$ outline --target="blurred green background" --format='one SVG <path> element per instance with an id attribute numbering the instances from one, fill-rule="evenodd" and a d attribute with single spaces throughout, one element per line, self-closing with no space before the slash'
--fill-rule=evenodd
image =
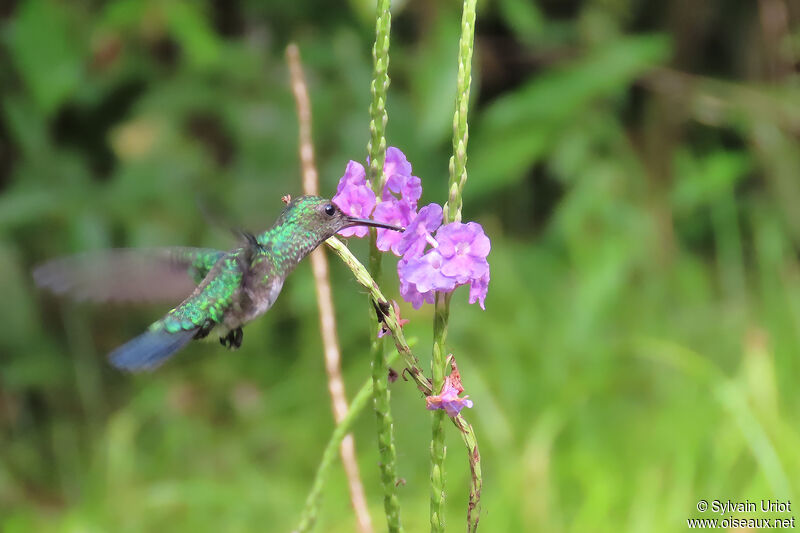
<path id="1" fill-rule="evenodd" d="M 800 242 L 800 7 L 789 0 L 728 1 L 558 0 L 494 0 L 479 3 L 465 219 L 481 222 L 492 239 L 492 279 L 485 312 L 466 304 L 466 288 L 454 296 L 449 340 L 476 408 L 469 411 L 483 452 L 484 491 L 481 531 L 683 531 L 699 499 L 794 498 L 800 488 L 800 270 L 797 259 Z M 273 311 L 247 328 L 243 349 L 230 353 L 215 344 L 193 345 L 153 375 L 124 375 L 107 366 L 105 354 L 144 328 L 165 309 L 77 305 L 34 289 L 31 266 L 52 257 L 100 247 L 174 245 L 231 247 L 231 236 L 207 223 L 198 207 L 198 197 L 254 232 L 269 226 L 281 208 L 280 195 L 300 192 L 296 118 L 283 54 L 288 41 L 299 43 L 309 78 L 322 191 L 331 195 L 348 159 L 365 159 L 374 5 L 364 0 L 346 2 L 5 0 L 0 6 L 0 318 L 0 525 L 4 531 L 286 531 L 295 525 L 332 424 L 311 273 L 306 262 L 292 275 Z M 395 5 L 391 51 L 388 142 L 405 151 L 425 186 L 424 202 L 445 200 L 461 4 L 410 0 Z M 430 418 L 415 387 L 400 380 L 392 387 L 403 520 L 409 532 L 427 530 Z M 351 394 L 368 376 L 369 305 L 348 272 L 334 259 L 332 270 L 346 383 Z M 447 460 L 447 521 L 451 531 L 463 529 L 469 472 L 459 436 L 450 427 Z M 373 522 L 384 530 L 373 416 L 367 411 L 354 430 Z M 324 494 L 318 531 L 353 532 L 355 525 L 342 468 L 337 466 Z M 402 305 L 424 366 L 429 365 L 432 313 Z M 387 258 L 382 285 L 396 295 L 392 261 Z M 351 245 L 364 258 L 365 242 Z"/>

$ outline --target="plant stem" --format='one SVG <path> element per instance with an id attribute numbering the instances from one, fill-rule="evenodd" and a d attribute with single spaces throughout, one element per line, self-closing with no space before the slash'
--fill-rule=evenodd
<path id="1" fill-rule="evenodd" d="M 374 337 L 371 346 L 372 376 L 374 403 L 377 420 L 377 431 L 382 485 L 384 494 L 384 505 L 389 533 L 395 533 L 402 531 L 399 512 L 399 501 L 397 493 L 396 454 L 388 384 L 388 367 L 383 350 L 383 342 L 377 338 L 378 326 L 378 317 L 372 320 Z M 371 85 L 370 124 L 370 139 L 367 147 L 369 156 L 368 178 L 379 197 L 386 179 L 383 169 L 386 150 L 385 129 L 388 119 L 386 108 L 386 97 L 389 84 L 388 72 L 391 19 L 390 0 L 378 0 L 376 8 L 376 38 L 373 48 L 374 71 Z M 381 257 L 376 245 L 376 232 L 373 228 L 370 232 L 370 271 L 374 279 L 380 276 Z"/>
<path id="2" fill-rule="evenodd" d="M 467 449 L 471 475 L 471 479 L 469 497 L 467 517 L 467 529 L 468 533 L 473 533 L 477 532 L 478 524 L 480 517 L 480 502 L 482 486 L 482 476 L 480 456 L 476 435 L 471 425 L 464 419 L 460 417 L 453 420 L 455 424 L 461 432 L 463 441 Z"/>
<path id="3" fill-rule="evenodd" d="M 462 30 L 459 44 L 457 90 L 455 110 L 453 120 L 453 152 L 449 166 L 450 173 L 448 192 L 448 200 L 443 207 L 443 220 L 444 224 L 461 220 L 462 194 L 467 178 L 468 113 L 471 83 L 471 66 L 474 44 L 474 36 L 477 0 L 464 0 L 462 15 Z M 444 413 L 437 411 L 433 415 L 431 450 L 431 532 L 444 532 L 443 502 L 445 498 L 443 464 L 446 450 L 444 444 L 443 421 Z M 477 531 L 480 512 L 480 498 L 482 487 L 480 456 L 474 429 L 460 416 L 452 420 L 460 430 L 467 449 L 471 475 L 470 493 L 467 517 L 467 528 L 469 532 Z M 435 301 L 434 332 L 434 342 L 432 358 L 433 391 L 441 392 L 446 371 L 445 346 L 449 316 L 450 294 L 443 295 L 437 294 Z"/>
<path id="4" fill-rule="evenodd" d="M 374 338 L 370 349 L 373 356 L 372 380 L 373 388 L 374 406 L 377 418 L 378 438 L 378 446 L 380 458 L 381 479 L 384 492 L 384 508 L 387 519 L 388 531 L 393 532 L 402 531 L 399 514 L 399 502 L 397 494 L 396 455 L 393 431 L 393 420 L 390 407 L 390 393 L 388 389 L 388 364 L 384 356 L 381 339 Z M 376 325 L 375 330 L 377 332 L 377 321 L 372 321 Z"/>
<path id="5" fill-rule="evenodd" d="M 324 249 L 318 248 L 311 253 L 310 259 L 315 282 L 320 322 L 321 337 L 323 342 L 325 365 L 334 418 L 337 424 L 347 415 L 348 407 L 344 383 L 341 371 L 341 356 L 336 331 L 336 321 L 327 259 Z M 289 67 L 292 91 L 295 98 L 298 120 L 299 143 L 303 190 L 306 195 L 319 195 L 318 173 L 314 159 L 311 106 L 298 46 L 292 42 L 286 49 L 287 62 Z M 341 443 L 340 453 L 348 483 L 352 503 L 357 519 L 360 533 L 373 533 L 373 528 L 356 459 L 355 444 L 352 434 L 347 434 Z"/>
<path id="6" fill-rule="evenodd" d="M 444 439 L 444 427 L 445 411 L 439 410 L 433 412 L 431 449 L 431 489 L 430 512 L 431 532 L 440 533 L 444 531 L 444 502 L 445 498 L 444 465 L 446 450 Z M 442 391 L 447 367 L 445 348 L 449 310 L 450 294 L 437 293 L 435 303 L 434 326 L 434 338 L 432 362 L 433 391 Z"/>
<path id="7" fill-rule="evenodd" d="M 468 113 L 471 83 L 471 65 L 473 52 L 476 9 L 476 0 L 464 0 L 462 16 L 462 30 L 459 45 L 458 67 L 456 104 L 453 121 L 453 155 L 450 160 L 449 198 L 444 207 L 444 222 L 461 221 L 462 194 L 467 178 L 466 166 L 467 158 L 468 128 Z"/>
<path id="8" fill-rule="evenodd" d="M 378 0 L 376 10 L 376 38 L 373 48 L 373 79 L 370 86 L 371 96 L 370 111 L 370 140 L 368 144 L 369 164 L 368 177 L 378 193 L 382 190 L 385 180 L 383 169 L 386 149 L 385 130 L 388 119 L 386 108 L 386 102 L 387 92 L 390 81 L 388 75 L 389 53 L 389 40 L 391 24 L 390 0 Z"/>

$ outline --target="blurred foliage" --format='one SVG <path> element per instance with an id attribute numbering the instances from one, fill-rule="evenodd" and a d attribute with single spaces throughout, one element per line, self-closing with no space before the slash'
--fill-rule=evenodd
<path id="1" fill-rule="evenodd" d="M 492 278 L 486 313 L 455 294 L 449 339 L 475 407 L 471 412 L 484 456 L 483 531 L 675 531 L 694 510 L 698 499 L 790 498 L 800 493 L 800 357 L 800 180 L 800 32 L 798 4 L 783 0 L 646 2 L 633 0 L 493 0 L 479 4 L 474 100 L 464 217 L 481 222 L 493 239 Z M 200 205 L 212 205 L 228 218 L 256 231 L 269 225 L 280 210 L 280 195 L 300 191 L 294 110 L 282 53 L 289 40 L 299 42 L 311 83 L 316 144 L 324 191 L 332 191 L 348 159 L 365 159 L 373 3 L 146 0 L 12 0 L 0 4 L 0 289 L 6 303 L 0 312 L 0 517 L 3 531 L 229 531 L 288 530 L 293 526 L 332 426 L 310 270 L 304 263 L 290 279 L 273 311 L 246 329 L 244 348 L 231 354 L 212 344 L 193 346 L 153 375 L 123 376 L 108 367 L 103 354 L 143 329 L 162 309 L 101 308 L 58 300 L 35 289 L 29 274 L 32 265 L 55 256 L 101 247 L 174 245 L 231 246 L 231 238 L 204 218 Z M 388 139 L 406 152 L 425 185 L 424 200 L 442 202 L 446 186 L 460 4 L 449 2 L 398 1 L 393 23 Z M 427 526 L 429 417 L 418 392 L 400 379 L 393 387 L 403 518 L 410 532 Z M 343 268 L 332 265 L 346 379 L 351 393 L 369 375 L 367 302 Z M 458 530 L 466 512 L 467 466 L 458 436 L 449 432 L 447 523 Z M 354 434 L 374 520 L 382 526 L 373 417 L 363 416 Z M 341 470 L 328 484 L 318 531 L 352 531 L 355 527 Z M 431 337 L 431 311 L 403 309 L 423 360 Z M 396 290 L 387 265 L 384 288 Z M 364 257 L 364 243 L 351 244 Z"/>

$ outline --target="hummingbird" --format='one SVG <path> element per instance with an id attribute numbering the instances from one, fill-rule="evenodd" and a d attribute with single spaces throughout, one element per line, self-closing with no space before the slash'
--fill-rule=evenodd
<path id="1" fill-rule="evenodd" d="M 343 228 L 360 225 L 403 231 L 401 227 L 346 215 L 331 200 L 316 196 L 302 196 L 289 201 L 272 227 L 259 235 L 242 232 L 245 238 L 241 246 L 227 252 L 208 248 L 173 247 L 144 250 L 120 249 L 56 259 L 37 267 L 33 273 L 35 283 L 58 294 L 68 294 L 78 299 L 95 301 L 185 299 L 139 335 L 111 352 L 109 358 L 112 365 L 126 371 L 154 370 L 193 339 L 203 339 L 213 332 L 219 335 L 220 343 L 232 350 L 242 345 L 244 325 L 269 310 L 279 296 L 285 280 L 301 260 L 323 242 Z"/>

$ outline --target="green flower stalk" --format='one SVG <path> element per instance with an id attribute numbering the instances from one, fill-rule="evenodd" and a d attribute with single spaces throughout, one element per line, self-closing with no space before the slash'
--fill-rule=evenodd
<path id="1" fill-rule="evenodd" d="M 444 422 L 446 414 L 441 409 L 433 412 L 432 437 L 430 449 L 431 457 L 431 489 L 430 512 L 431 532 L 444 532 L 444 503 L 445 497 L 444 474 L 444 461 L 446 453 L 446 447 L 444 443 Z M 432 363 L 433 390 L 437 393 L 442 390 L 446 371 L 445 344 L 449 314 L 449 306 L 450 294 L 437 293 L 436 298 L 434 320 L 434 339 Z"/>
<path id="2" fill-rule="evenodd" d="M 386 151 L 385 129 L 388 119 L 386 108 L 387 93 L 390 82 L 388 75 L 389 53 L 389 40 L 391 24 L 390 0 L 379 0 L 377 4 L 376 33 L 376 40 L 373 47 L 373 60 L 374 64 L 373 77 L 370 88 L 371 95 L 370 112 L 370 140 L 368 144 L 368 153 L 370 157 L 368 176 L 371 181 L 376 192 L 380 193 L 385 182 L 385 176 L 383 169 Z"/>
<path id="3" fill-rule="evenodd" d="M 480 455 L 476 436 L 472 427 L 464 418 L 460 416 L 453 419 L 454 423 L 462 433 L 462 439 L 467 449 L 471 478 L 468 507 L 467 516 L 467 529 L 468 533 L 476 533 L 480 516 L 480 501 L 482 486 L 482 477 Z"/>
<path id="4" fill-rule="evenodd" d="M 464 0 L 462 16 L 462 30 L 459 46 L 456 104 L 453 121 L 453 155 L 450 160 L 449 169 L 450 173 L 449 188 L 449 197 L 444 206 L 444 223 L 461 220 L 462 194 L 467 178 L 466 165 L 467 157 L 466 153 L 468 140 L 468 112 L 471 83 L 471 65 L 473 52 L 476 11 L 476 0 Z"/>
<path id="5" fill-rule="evenodd" d="M 388 120 L 386 109 L 386 97 L 389 84 L 388 72 L 391 17 L 389 0 L 378 0 L 376 10 L 376 39 L 373 48 L 374 74 L 370 89 L 372 98 L 370 106 L 370 139 L 367 147 L 369 156 L 368 177 L 375 191 L 380 191 L 387 179 L 383 170 L 386 154 L 385 128 Z M 396 455 L 388 383 L 388 366 L 383 349 L 383 342 L 376 337 L 372 340 L 371 349 L 373 393 L 377 423 L 378 443 L 380 458 L 381 478 L 384 495 L 384 508 L 390 533 L 402 531 L 399 513 L 399 503 L 397 492 Z M 376 245 L 376 231 L 370 231 L 370 270 L 373 277 L 377 278 L 380 274 L 380 254 Z M 378 322 L 377 316 L 373 321 L 373 330 L 377 336 Z"/>
<path id="6" fill-rule="evenodd" d="M 477 0 L 464 0 L 462 16 L 462 29 L 459 46 L 457 92 L 453 124 L 453 154 L 450 160 L 449 197 L 443 208 L 443 220 L 444 224 L 461 220 L 462 194 L 467 178 L 466 170 L 468 134 L 468 114 L 471 80 L 471 73 Z M 433 413 L 431 451 L 431 494 L 430 511 L 431 531 L 437 533 L 444 532 L 443 506 L 445 498 L 444 475 L 444 460 L 446 452 L 444 441 L 444 412 L 438 411 Z M 437 294 L 435 301 L 434 328 L 434 343 L 432 357 L 433 390 L 437 393 L 442 390 L 447 367 L 445 346 L 449 316 L 450 294 Z M 468 531 L 476 531 L 479 518 L 479 505 L 482 482 L 481 477 L 480 458 L 474 433 L 471 427 L 461 417 L 461 422 L 453 420 L 461 430 L 468 451 L 471 473 L 470 499 L 468 509 Z"/>
<path id="7" fill-rule="evenodd" d="M 399 502 L 397 494 L 396 454 L 393 431 L 393 420 L 390 407 L 390 394 L 388 388 L 388 363 L 383 352 L 383 342 L 378 339 L 373 339 L 371 349 L 373 356 L 373 367 L 372 378 L 374 405 L 378 423 L 378 445 L 380 458 L 381 477 L 384 493 L 384 506 L 389 532 L 396 532 L 402 531 L 399 513 Z M 377 326 L 373 329 L 377 331 Z"/>

